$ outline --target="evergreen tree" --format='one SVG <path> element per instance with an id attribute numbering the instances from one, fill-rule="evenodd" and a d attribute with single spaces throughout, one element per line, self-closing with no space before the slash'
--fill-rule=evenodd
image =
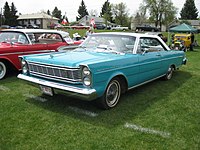
<path id="1" fill-rule="evenodd" d="M 13 2 L 12 2 L 10 10 L 11 16 L 11 18 L 9 18 L 10 24 L 11 26 L 15 26 L 18 25 L 17 20 L 18 16 L 15 14 L 17 14 L 17 10 Z"/>
<path id="2" fill-rule="evenodd" d="M 51 14 L 50 10 L 47 10 L 47 14 L 50 15 L 51 15 Z"/>
<path id="3" fill-rule="evenodd" d="M 106 1 L 103 5 L 100 15 L 102 17 L 106 20 L 106 25 L 107 23 L 107 21 L 112 22 L 113 22 L 112 14 L 111 10 L 111 6 L 109 0 L 106 0 Z"/>
<path id="4" fill-rule="evenodd" d="M 186 0 L 186 1 L 180 13 L 181 19 L 184 20 L 197 20 L 198 18 L 197 19 L 198 15 L 198 11 L 195 5 L 194 0 Z"/>
<path id="5" fill-rule="evenodd" d="M 19 17 L 15 14 L 17 14 L 17 10 L 13 2 L 12 3 L 10 7 L 8 3 L 9 2 L 6 2 L 3 9 L 4 9 L 3 15 L 4 15 L 3 21 L 4 19 L 4 24 L 12 26 L 14 26 L 18 25 L 17 18 Z"/>
<path id="6" fill-rule="evenodd" d="M 88 15 L 88 13 L 87 9 L 83 0 L 81 2 L 81 6 L 80 4 L 78 11 L 78 16 L 76 18 L 77 21 L 84 17 L 84 16 Z"/>
<path id="7" fill-rule="evenodd" d="M 61 10 L 58 10 L 58 8 L 56 6 L 52 12 L 52 16 L 58 18 L 60 23 L 62 20 Z"/>
<path id="8" fill-rule="evenodd" d="M 63 20 L 64 18 L 67 22 L 68 24 L 69 22 L 68 18 L 65 14 L 62 18 Z"/>
<path id="9" fill-rule="evenodd" d="M 10 25 L 10 19 L 9 19 L 11 16 L 10 8 L 8 4 L 8 2 L 6 2 L 4 6 L 4 13 L 3 11 L 5 22 L 4 20 L 4 24 L 9 25 Z"/>

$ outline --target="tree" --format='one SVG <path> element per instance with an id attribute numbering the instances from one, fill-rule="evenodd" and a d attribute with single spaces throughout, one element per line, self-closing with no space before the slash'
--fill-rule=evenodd
<path id="1" fill-rule="evenodd" d="M 128 12 L 126 4 L 121 2 L 122 3 L 116 4 L 111 6 L 112 8 L 113 17 L 115 21 L 115 23 L 123 26 L 129 26 L 130 24 L 129 20 L 131 19 L 128 17 Z"/>
<path id="2" fill-rule="evenodd" d="M 169 27 L 171 22 L 174 22 L 172 21 L 177 20 L 175 15 L 177 14 L 177 9 L 174 5 L 173 7 L 173 3 L 169 1 L 169 3 L 170 4 L 166 5 L 165 11 L 164 11 L 162 20 L 160 22 L 160 26 L 161 28 L 162 24 L 166 25 L 166 27 Z"/>
<path id="3" fill-rule="evenodd" d="M 11 16 L 10 8 L 8 4 L 8 2 L 6 2 L 4 6 L 4 12 L 3 12 L 5 20 L 4 24 L 9 25 L 10 25 L 10 19 L 9 19 Z"/>
<path id="4" fill-rule="evenodd" d="M 18 16 L 15 14 L 17 14 L 17 10 L 13 2 L 12 1 L 10 11 L 10 15 L 11 15 L 9 19 L 10 20 L 10 24 L 11 26 L 15 26 L 18 25 L 17 20 Z"/>
<path id="5" fill-rule="evenodd" d="M 51 15 L 51 14 L 50 10 L 47 10 L 47 14 L 50 15 Z"/>
<path id="6" fill-rule="evenodd" d="M 58 8 L 56 6 L 52 12 L 52 16 L 58 18 L 60 23 L 62 20 L 61 10 L 58 10 Z"/>
<path id="7" fill-rule="evenodd" d="M 88 12 L 85 4 L 83 0 L 81 2 L 81 6 L 80 4 L 78 11 L 78 16 L 76 18 L 77 21 L 84 17 L 84 16 L 88 15 Z"/>
<path id="8" fill-rule="evenodd" d="M 135 15 L 134 16 L 134 22 L 135 26 L 140 26 L 146 22 L 147 20 L 146 12 L 147 10 L 145 6 L 144 8 L 142 4 L 140 4 L 139 10 L 137 10 Z"/>
<path id="9" fill-rule="evenodd" d="M 135 26 L 140 26 L 141 25 L 146 21 L 146 17 L 142 15 L 144 14 L 140 13 L 140 11 L 138 11 L 134 17 Z"/>
<path id="10" fill-rule="evenodd" d="M 111 5 L 109 1 L 110 0 L 106 0 L 102 7 L 102 9 L 100 15 L 102 17 L 105 19 L 107 25 L 107 21 L 112 22 L 113 22 L 112 14 L 111 9 Z"/>
<path id="11" fill-rule="evenodd" d="M 184 5 L 180 13 L 180 15 L 182 20 L 197 20 L 198 18 L 198 11 L 195 5 L 194 0 L 186 0 Z"/>
<path id="12" fill-rule="evenodd" d="M 66 13 L 62 18 L 62 20 L 66 20 L 66 21 L 68 25 L 69 21 L 66 15 Z"/>
<path id="13" fill-rule="evenodd" d="M 8 3 L 9 2 L 6 2 L 3 9 L 4 9 L 3 15 L 5 16 L 2 18 L 1 17 L 2 22 L 0 23 L 4 24 L 3 23 L 7 25 L 14 26 L 18 25 L 17 18 L 19 17 L 15 14 L 17 14 L 17 10 L 14 4 L 15 3 L 11 3 L 11 8 Z"/>
<path id="14" fill-rule="evenodd" d="M 148 11 L 149 11 L 150 16 L 149 19 L 152 22 L 154 22 L 156 27 L 160 26 L 161 29 L 163 23 L 170 22 L 169 20 L 172 18 L 173 19 L 174 19 L 176 14 L 176 9 L 177 11 L 176 7 L 174 7 L 172 2 L 170 1 L 172 0 L 143 0 L 144 4 L 141 5 L 142 8 Z"/>
<path id="15" fill-rule="evenodd" d="M 98 17 L 98 13 L 96 9 L 91 9 L 89 12 L 90 17 L 91 16 Z"/>

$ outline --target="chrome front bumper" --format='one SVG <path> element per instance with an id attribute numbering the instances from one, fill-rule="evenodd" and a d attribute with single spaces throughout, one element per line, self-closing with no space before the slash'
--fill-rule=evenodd
<path id="1" fill-rule="evenodd" d="M 93 100 L 97 98 L 97 94 L 95 89 L 80 88 L 64 84 L 54 82 L 50 81 L 47 81 L 43 79 L 40 79 L 24 75 L 25 74 L 19 74 L 17 77 L 20 79 L 27 81 L 33 85 L 39 86 L 40 85 L 52 88 L 54 94 L 62 94 L 73 97 L 88 101 Z"/>

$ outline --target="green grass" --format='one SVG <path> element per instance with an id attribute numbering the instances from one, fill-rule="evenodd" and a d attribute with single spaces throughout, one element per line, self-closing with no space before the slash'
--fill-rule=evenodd
<path id="1" fill-rule="evenodd" d="M 187 149 L 196 150 L 200 149 L 200 96 L 199 92 L 200 84 L 200 49 L 196 48 L 194 52 L 187 51 L 188 64 L 175 72 L 173 78 L 169 81 L 157 80 L 132 90 L 122 96 L 120 103 L 116 108 L 106 111 L 98 109 L 94 103 L 82 101 L 68 97 L 60 96 L 53 97 L 43 96 L 38 88 L 33 87 L 16 78 L 16 74 L 11 74 L 5 79 L 0 81 L 0 150 L 30 150 L 34 149 L 45 150 L 43 149 L 60 150 L 64 149 L 71 150 L 112 150 L 117 150 L 124 149 L 128 150 L 139 149 L 168 149 L 172 150 L 183 149 Z M 127 128 L 124 126 L 127 124 L 135 125 L 140 129 Z M 90 115 L 89 112 L 95 114 L 94 116 Z M 44 102 L 40 101 L 42 97 Z"/>

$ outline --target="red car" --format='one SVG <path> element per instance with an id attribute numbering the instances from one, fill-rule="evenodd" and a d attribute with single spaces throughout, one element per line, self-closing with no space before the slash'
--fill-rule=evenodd
<path id="1" fill-rule="evenodd" d="M 56 30 L 33 29 L 7 29 L 5 30 L 1 30 L 0 33 L 0 80 L 4 78 L 6 74 L 11 68 L 11 67 L 16 69 L 17 70 L 21 70 L 21 66 L 20 62 L 18 58 L 19 55 L 23 55 L 39 53 L 45 53 L 58 51 L 58 47 L 69 45 L 64 39 L 60 32 Z"/>
<path id="2" fill-rule="evenodd" d="M 85 26 L 81 24 L 76 24 L 78 25 L 68 26 L 72 29 L 89 29 L 91 27 L 89 26 Z"/>

